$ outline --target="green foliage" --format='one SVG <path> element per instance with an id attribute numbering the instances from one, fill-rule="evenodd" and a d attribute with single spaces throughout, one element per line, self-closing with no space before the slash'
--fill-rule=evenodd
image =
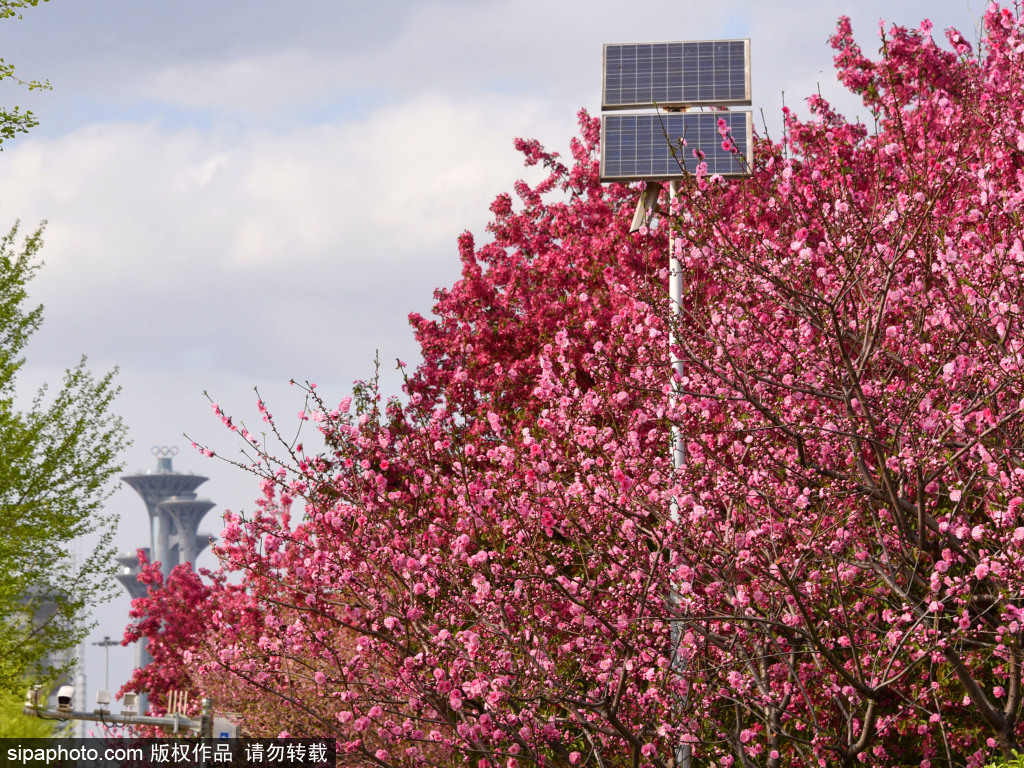
<path id="1" fill-rule="evenodd" d="M 42 244 L 40 228 L 17 245 L 18 225 L 0 240 L 0 533 L 0 691 L 21 695 L 27 677 L 39 681 L 52 680 L 69 665 L 60 656 L 82 638 L 87 630 L 82 618 L 90 606 L 108 596 L 113 588 L 113 523 L 103 514 L 103 504 L 109 494 L 108 482 L 121 468 L 118 458 L 127 441 L 121 420 L 110 413 L 118 389 L 111 372 L 97 379 L 86 369 L 84 358 L 68 372 L 56 393 L 41 388 L 25 411 L 16 405 L 16 375 L 25 363 L 24 348 L 42 321 L 42 308 L 27 306 L 26 286 L 39 265 L 35 257 Z M 0 107 L 0 144 L 38 124 L 30 111 Z M 29 90 L 50 89 L 50 83 L 19 78 L 13 65 L 0 58 L 0 82 L 8 80 Z M 49 0 L 0 0 L 0 19 L 21 19 L 21 10 Z M 96 546 L 81 562 L 73 562 L 70 548 L 73 540 L 94 533 Z"/>
<path id="2" fill-rule="evenodd" d="M 1024 768 L 1024 756 L 1014 750 L 1014 758 L 1009 761 L 1002 760 L 994 763 L 987 764 L 984 768 Z"/>
<path id="3" fill-rule="evenodd" d="M 54 722 L 23 714 L 23 701 L 24 695 L 6 691 L 0 693 L 0 739 L 13 738 L 48 738 L 54 735 Z"/>
<path id="4" fill-rule="evenodd" d="M 43 387 L 25 411 L 16 406 L 16 375 L 24 363 L 24 347 L 42 320 L 42 307 L 26 307 L 26 285 L 38 267 L 35 256 L 42 243 L 40 229 L 17 244 L 17 226 L 0 241 L 0 532 L 0 570 L 5 576 L 0 582 L 0 690 L 21 692 L 27 675 L 36 680 L 52 680 L 65 666 L 52 656 L 73 647 L 86 633 L 81 618 L 92 604 L 107 597 L 113 589 L 113 522 L 102 509 L 110 493 L 108 481 L 120 470 L 119 456 L 127 441 L 121 420 L 110 412 L 119 389 L 113 382 L 114 371 L 97 378 L 86 369 L 84 359 L 66 372 L 61 387 L 53 394 Z M 76 564 L 69 549 L 74 540 L 90 533 L 96 537 L 95 549 Z"/>
<path id="5" fill-rule="evenodd" d="M 14 17 L 21 18 L 20 9 L 27 7 L 34 7 L 38 5 L 40 0 L 0 0 L 0 19 Z M 47 3 L 50 0 L 41 0 Z"/>
<path id="6" fill-rule="evenodd" d="M 18 106 L 11 108 L 0 107 L 0 151 L 4 140 L 13 139 L 18 133 L 25 133 L 39 123 L 31 111 L 22 111 Z M 51 88 L 49 81 L 24 80 L 15 75 L 15 67 L 0 57 L 0 81 L 10 80 L 30 90 L 47 90 Z M 41 0 L 0 0 L 0 19 L 21 18 L 21 9 L 38 5 Z"/>

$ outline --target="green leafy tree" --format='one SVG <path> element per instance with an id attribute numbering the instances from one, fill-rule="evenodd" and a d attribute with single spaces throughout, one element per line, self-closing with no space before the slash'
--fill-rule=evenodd
<path id="1" fill-rule="evenodd" d="M 23 739 L 28 738 L 47 738 L 54 735 L 54 721 L 41 719 L 23 714 L 23 705 L 24 695 L 6 691 L 0 693 L 0 739 L 15 738 Z"/>
<path id="2" fill-rule="evenodd" d="M 66 372 L 61 387 L 52 393 L 44 386 L 24 410 L 16 404 L 16 376 L 26 361 L 23 354 L 27 342 L 42 322 L 42 306 L 27 307 L 26 286 L 38 267 L 37 253 L 42 243 L 40 228 L 19 243 L 17 226 L 0 241 L 0 532 L 0 690 L 20 690 L 27 676 L 39 679 L 53 678 L 63 666 L 53 658 L 78 643 L 87 628 L 82 620 L 90 605 L 109 596 L 113 586 L 111 576 L 113 521 L 102 509 L 111 491 L 109 481 L 121 468 L 119 457 L 126 444 L 126 432 L 121 420 L 110 411 L 118 391 L 113 372 L 95 378 L 86 368 L 84 359 Z M 71 542 L 89 534 L 96 543 L 89 553 L 73 561 Z"/>
<path id="3" fill-rule="evenodd" d="M 0 150 L 4 141 L 14 138 L 17 134 L 26 132 L 39 123 L 31 111 L 22 111 L 18 106 L 10 108 L 0 107 Z M 15 66 L 0 57 L 0 81 L 9 80 L 30 90 L 47 90 L 51 87 L 48 81 L 41 81 L 33 79 L 25 80 L 15 74 Z M 21 9 L 39 4 L 40 0 L 0 0 L 0 19 L 21 18 Z"/>
<path id="4" fill-rule="evenodd" d="M 18 244 L 18 225 L 0 240 L 0 692 L 21 692 L 27 677 L 39 681 L 52 680 L 69 665 L 61 656 L 81 640 L 88 628 L 84 619 L 90 606 L 108 597 L 112 591 L 113 521 L 103 511 L 112 478 L 122 467 L 118 459 L 126 443 L 126 431 L 120 419 L 110 411 L 118 390 L 111 372 L 97 379 L 85 366 L 84 358 L 65 374 L 61 387 L 53 393 L 44 386 L 25 408 L 20 407 L 16 387 L 17 374 L 25 363 L 24 348 L 42 321 L 42 306 L 30 307 L 25 287 L 39 266 L 36 256 L 42 244 L 41 227 Z M 0 145 L 38 124 L 30 110 L 0 107 Z M 49 83 L 17 77 L 14 66 L 0 58 L 0 82 L 8 80 L 30 90 L 49 89 Z M 49 0 L 0 0 L 0 20 L 21 18 L 21 10 Z M 93 550 L 76 560 L 71 553 L 72 541 L 92 535 Z"/>

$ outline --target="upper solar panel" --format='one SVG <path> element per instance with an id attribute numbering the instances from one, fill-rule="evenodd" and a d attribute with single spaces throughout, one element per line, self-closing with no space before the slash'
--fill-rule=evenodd
<path id="1" fill-rule="evenodd" d="M 750 71 L 750 40 L 737 40 L 626 44 L 605 44 L 604 53 L 602 110 L 629 109 L 656 105 L 667 108 L 704 105 L 725 106 L 751 104 Z"/>

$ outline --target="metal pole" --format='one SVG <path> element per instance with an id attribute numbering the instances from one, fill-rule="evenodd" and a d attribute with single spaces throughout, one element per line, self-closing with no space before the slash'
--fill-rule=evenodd
<path id="1" fill-rule="evenodd" d="M 211 698 L 203 698 L 201 703 L 202 709 L 201 708 L 200 733 L 200 738 L 212 738 L 213 734 L 213 703 Z"/>
<path id="2" fill-rule="evenodd" d="M 99 646 L 105 648 L 105 681 L 104 690 L 110 691 L 109 682 L 109 648 L 112 646 L 119 645 L 118 641 L 111 640 L 110 636 L 104 636 L 103 640 L 91 643 L 95 646 Z"/>
<path id="3" fill-rule="evenodd" d="M 670 300 L 673 319 L 677 324 L 682 315 L 683 285 L 682 265 L 675 252 L 676 239 L 670 227 L 669 244 Z M 678 399 L 681 395 L 681 378 L 683 374 L 683 361 L 675 350 L 677 340 L 673 325 L 670 329 L 669 341 L 671 362 L 673 377 L 673 395 Z M 685 457 L 682 432 L 678 426 L 674 426 L 672 432 L 672 449 L 674 468 L 679 469 L 685 465 Z M 672 180 L 669 185 L 670 211 L 673 203 L 678 197 L 681 185 L 679 180 Z M 678 507 L 674 504 L 673 514 L 678 517 Z"/>
<path id="4" fill-rule="evenodd" d="M 669 340 L 671 369 L 673 378 L 672 389 L 672 397 L 678 400 L 682 395 L 683 361 L 680 354 L 676 352 L 677 342 L 675 329 L 681 320 L 683 309 L 683 278 L 682 263 L 676 253 L 676 240 L 674 231 L 670 226 L 668 239 L 669 257 L 669 271 L 671 315 Z M 682 429 L 679 425 L 673 425 L 672 430 L 672 440 L 671 449 L 674 468 L 678 470 L 685 466 L 685 452 Z M 690 745 L 680 744 L 675 749 L 675 761 L 678 768 L 691 768 L 692 752 Z M 671 180 L 669 184 L 669 211 L 671 215 L 673 203 L 679 196 L 681 185 L 680 180 Z M 673 644 L 673 655 L 677 669 L 679 664 L 677 656 L 681 633 L 677 622 L 673 622 L 672 640 Z M 678 523 L 679 517 L 678 501 L 674 498 L 671 507 L 672 520 Z M 687 706 L 685 697 L 679 704 L 683 707 Z"/>
<path id="5" fill-rule="evenodd" d="M 177 734 L 182 728 L 202 733 L 202 722 L 178 715 L 162 717 L 127 714 L 116 715 L 106 712 L 88 712 L 68 710 L 58 710 L 40 709 L 26 705 L 22 710 L 25 715 L 38 717 L 42 719 L 63 721 L 72 720 L 83 720 L 105 724 L 142 725 L 157 726 Z M 209 723 L 212 730 L 212 716 Z"/>

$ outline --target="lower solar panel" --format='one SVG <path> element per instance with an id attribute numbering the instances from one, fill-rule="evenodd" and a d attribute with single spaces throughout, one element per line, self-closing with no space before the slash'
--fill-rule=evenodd
<path id="1" fill-rule="evenodd" d="M 722 147 L 723 140 L 719 130 L 718 120 L 725 120 L 735 146 L 744 157 L 749 157 L 752 135 L 752 114 L 748 111 L 699 112 L 607 115 L 602 117 L 601 158 L 601 181 L 667 180 L 694 173 L 700 160 L 693 155 L 696 148 L 703 152 L 709 175 L 742 176 L 749 172 L 742 158 Z"/>

